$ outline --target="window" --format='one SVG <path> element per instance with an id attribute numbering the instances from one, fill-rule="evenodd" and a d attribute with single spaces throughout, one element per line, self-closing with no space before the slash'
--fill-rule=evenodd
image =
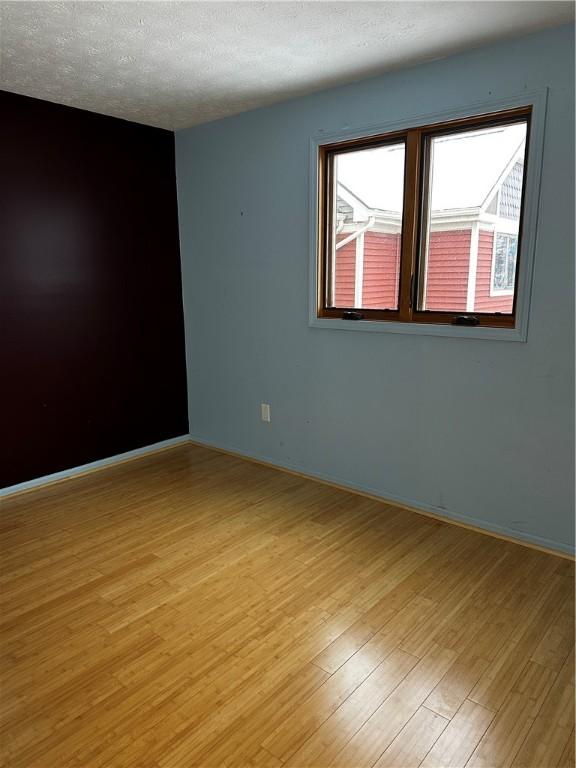
<path id="1" fill-rule="evenodd" d="M 521 255 L 521 234 L 527 146 L 529 137 L 531 110 L 530 106 L 387 134 L 319 146 L 319 199 L 317 316 L 321 318 L 492 326 L 514 328 L 517 285 L 517 262 Z"/>
<path id="2" fill-rule="evenodd" d="M 517 252 L 518 237 L 514 235 L 496 233 L 494 240 L 494 254 L 493 259 L 491 291 L 493 295 L 498 294 L 513 294 L 514 290 Z"/>
<path id="3" fill-rule="evenodd" d="M 331 306 L 344 308 L 352 306 L 374 309 L 396 310 L 398 306 L 398 284 L 404 184 L 405 148 L 404 142 L 396 142 L 358 151 L 344 152 L 334 156 L 333 165 L 335 187 L 334 245 L 331 264 L 330 297 Z M 383 177 L 387 178 L 385 187 L 381 187 L 378 180 Z"/>

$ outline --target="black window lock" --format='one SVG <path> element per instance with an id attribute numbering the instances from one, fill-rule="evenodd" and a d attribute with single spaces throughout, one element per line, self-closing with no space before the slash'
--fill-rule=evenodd
<path id="1" fill-rule="evenodd" d="M 469 326 L 475 326 L 479 325 L 479 320 L 477 316 L 471 315 L 458 315 L 452 319 L 452 324 L 456 325 Z"/>

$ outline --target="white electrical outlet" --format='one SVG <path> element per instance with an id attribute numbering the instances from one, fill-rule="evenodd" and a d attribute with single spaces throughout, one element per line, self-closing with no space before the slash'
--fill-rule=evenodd
<path id="1" fill-rule="evenodd" d="M 264 422 L 271 422 L 271 414 L 270 405 L 266 403 L 261 403 L 261 420 Z"/>

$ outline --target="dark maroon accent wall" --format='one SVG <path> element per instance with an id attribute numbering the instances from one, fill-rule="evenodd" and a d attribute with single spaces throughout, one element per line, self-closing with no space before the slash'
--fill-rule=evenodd
<path id="1" fill-rule="evenodd" d="M 171 132 L 0 91 L 0 431 L 1 437 L 0 488 L 188 433 L 184 339 L 173 136 Z"/>

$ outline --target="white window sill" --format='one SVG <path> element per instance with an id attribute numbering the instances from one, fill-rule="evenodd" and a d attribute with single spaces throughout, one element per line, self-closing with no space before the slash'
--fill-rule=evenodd
<path id="1" fill-rule="evenodd" d="M 309 327 L 327 330 L 340 331 L 389 333 L 415 335 L 503 341 L 523 342 L 527 341 L 527 333 L 519 328 L 511 328 L 460 326 L 442 324 L 408 323 L 393 322 L 331 319 L 323 318 L 312 318 L 309 322 Z"/>

